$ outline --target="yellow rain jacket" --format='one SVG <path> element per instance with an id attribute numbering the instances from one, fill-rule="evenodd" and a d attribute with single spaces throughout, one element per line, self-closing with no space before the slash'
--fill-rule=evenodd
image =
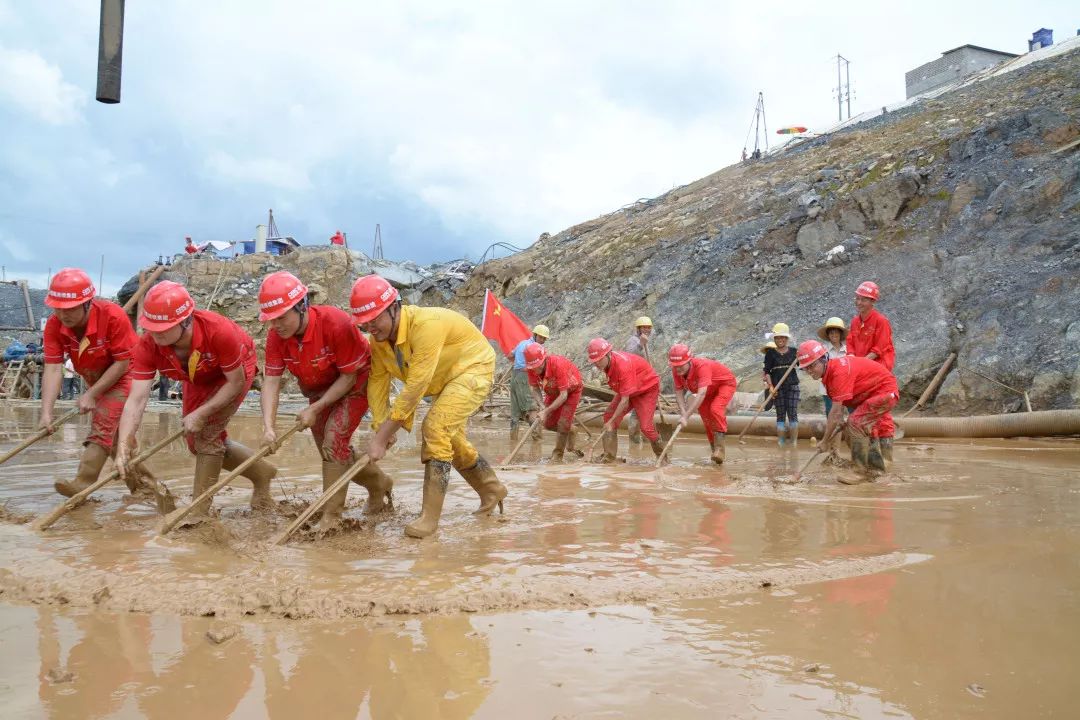
<path id="1" fill-rule="evenodd" d="M 449 309 L 411 306 L 402 306 L 396 343 L 371 341 L 372 362 L 367 390 L 370 409 L 373 415 L 372 428 L 376 429 L 389 418 L 411 431 L 415 409 L 424 396 L 434 396 L 435 400 L 424 421 L 422 459 L 453 460 L 455 466 L 469 467 L 477 461 L 475 451 L 464 438 L 464 425 L 488 395 L 493 379 L 495 364 L 495 351 L 475 325 L 462 315 Z M 391 377 L 404 382 L 404 387 L 391 408 L 389 397 Z"/>

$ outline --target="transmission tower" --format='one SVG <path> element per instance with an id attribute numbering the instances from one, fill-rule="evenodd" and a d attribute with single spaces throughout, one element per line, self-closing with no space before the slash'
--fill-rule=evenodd
<path id="1" fill-rule="evenodd" d="M 749 157 L 753 159 L 759 159 L 761 155 L 760 145 L 762 140 L 764 140 L 765 150 L 768 151 L 768 136 L 764 106 L 763 93 L 759 91 L 755 106 L 754 113 L 743 149 L 743 160 L 747 159 L 747 148 L 749 144 L 749 137 L 752 132 L 755 138 L 753 153 Z"/>
<path id="2" fill-rule="evenodd" d="M 374 239 L 372 258 L 380 260 L 384 259 L 383 247 L 381 235 L 381 229 L 380 224 L 376 224 Z"/>
<path id="3" fill-rule="evenodd" d="M 847 116 L 850 120 L 851 114 L 850 61 L 838 53 L 836 56 L 837 64 L 837 83 L 836 94 L 838 105 L 838 121 L 843 121 L 843 106 L 845 99 L 847 106 Z M 844 76 L 842 80 L 842 69 Z"/>

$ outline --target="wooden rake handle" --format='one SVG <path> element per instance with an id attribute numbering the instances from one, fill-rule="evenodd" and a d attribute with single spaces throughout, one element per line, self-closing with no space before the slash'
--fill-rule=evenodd
<path id="1" fill-rule="evenodd" d="M 522 437 L 518 443 L 507 457 L 503 460 L 502 465 L 506 465 L 510 464 L 528 440 L 533 432 L 540 425 L 540 417 L 537 417 L 528 430 Z"/>
<path id="2" fill-rule="evenodd" d="M 34 434 L 0 457 L 0 464 L 2 464 L 40 440 L 54 432 L 57 427 L 78 416 L 81 413 L 77 407 L 51 423 L 50 427 L 41 429 Z"/>
<path id="3" fill-rule="evenodd" d="M 159 531 L 159 535 L 164 535 L 171 531 L 179 522 L 204 502 L 212 497 L 255 463 L 269 454 L 289 437 L 303 428 L 298 422 L 291 427 L 272 445 L 267 445 L 263 447 L 217 482 L 193 500 L 191 504 L 178 508 L 164 518 Z"/>
<path id="4" fill-rule="evenodd" d="M 757 419 L 765 407 L 776 395 L 790 373 L 795 369 L 797 362 L 793 362 L 781 378 L 779 382 L 774 385 L 772 390 L 769 395 L 765 400 L 758 408 L 751 420 L 736 438 L 740 441 Z"/>
<path id="5" fill-rule="evenodd" d="M 53 510 L 47 515 L 34 523 L 33 529 L 40 531 L 47 529 L 61 517 L 80 505 L 93 493 L 108 483 L 120 477 L 119 471 L 115 470 L 106 476 L 100 478 L 84 490 L 73 496 Z M 145 461 L 150 457 L 183 435 L 185 431 L 181 428 L 136 456 L 130 460 L 129 466 L 133 467 Z"/>
<path id="6" fill-rule="evenodd" d="M 657 459 L 656 463 L 656 467 L 660 467 L 667 456 L 675 441 L 683 427 L 680 423 L 675 429 L 671 437 L 665 446 L 661 454 Z"/>
<path id="7" fill-rule="evenodd" d="M 369 462 L 369 456 L 365 453 L 347 470 L 340 477 L 333 485 L 324 492 L 322 496 L 304 510 L 285 530 L 272 540 L 271 544 L 277 546 L 282 544 L 301 527 L 335 495 L 351 481 Z"/>

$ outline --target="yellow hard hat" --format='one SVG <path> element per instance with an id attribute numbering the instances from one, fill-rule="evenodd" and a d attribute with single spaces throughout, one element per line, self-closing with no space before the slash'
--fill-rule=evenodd
<path id="1" fill-rule="evenodd" d="M 651 319 L 647 316 L 641 316 L 635 320 L 634 327 L 653 327 L 653 323 Z"/>
<path id="2" fill-rule="evenodd" d="M 550 336 L 550 331 L 547 326 L 542 324 L 537 324 L 532 330 L 532 334 L 548 339 Z"/>
<path id="3" fill-rule="evenodd" d="M 828 331 L 831 329 L 839 329 L 841 332 L 841 342 L 847 336 L 847 329 L 843 320 L 838 317 L 831 317 L 826 322 L 818 331 L 819 338 L 826 341 L 828 340 Z"/>
<path id="4" fill-rule="evenodd" d="M 764 354 L 767 350 L 772 349 L 776 349 L 775 342 L 769 341 L 760 347 L 760 352 Z"/>
<path id="5" fill-rule="evenodd" d="M 785 323 L 777 323 L 772 327 L 772 332 L 773 336 L 782 336 L 790 338 L 790 333 L 788 325 Z"/>

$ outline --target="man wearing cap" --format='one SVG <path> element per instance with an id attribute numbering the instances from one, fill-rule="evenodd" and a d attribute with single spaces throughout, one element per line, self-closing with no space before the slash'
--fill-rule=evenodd
<path id="1" fill-rule="evenodd" d="M 848 355 L 843 357 L 830 359 L 827 348 L 819 341 L 811 340 L 800 344 L 798 354 L 799 367 L 814 379 L 822 382 L 834 404 L 828 416 L 824 437 L 830 443 L 836 427 L 842 422 L 844 406 L 850 410 L 847 423 L 851 438 L 852 460 L 861 468 L 883 469 L 871 460 L 870 438 L 878 431 L 886 415 L 896 405 L 898 394 L 896 379 L 883 365 L 867 358 Z"/>
<path id="2" fill-rule="evenodd" d="M 534 343 L 543 345 L 549 337 L 550 332 L 546 325 L 538 324 L 533 328 L 531 337 L 521 340 L 507 357 L 513 364 L 510 389 L 511 409 L 511 431 L 515 437 L 520 422 L 530 423 L 529 414 L 532 408 L 532 400 L 529 381 L 524 354 L 527 347 Z M 533 439 L 539 439 L 540 435 L 537 431 Z"/>
<path id="3" fill-rule="evenodd" d="M 138 323 L 146 331 L 135 346 L 132 365 L 133 384 L 121 417 L 116 465 L 124 475 L 155 374 L 159 372 L 182 383 L 182 422 L 189 451 L 195 455 L 194 494 L 196 498 L 217 481 L 222 468 L 233 470 L 254 454 L 251 450 L 227 437 L 226 426 L 251 387 L 256 370 L 256 357 L 253 340 L 233 321 L 212 311 L 196 310 L 192 297 L 182 285 L 171 281 L 161 281 L 146 294 Z M 270 484 L 277 468 L 260 458 L 242 473 L 253 485 L 251 508 L 264 509 L 272 507 Z M 196 510 L 204 513 L 210 506 L 209 500 Z"/>
<path id="4" fill-rule="evenodd" d="M 425 396 L 432 400 L 422 425 L 421 460 L 425 466 L 421 517 L 404 528 L 407 536 L 421 538 L 432 535 L 438 527 L 452 466 L 461 474 L 480 497 L 480 506 L 474 514 L 490 514 L 497 505 L 501 513 L 507 491 L 488 462 L 477 452 L 466 436 L 467 421 L 488 395 L 493 379 L 496 355 L 481 331 L 461 314 L 446 308 L 403 306 L 397 290 L 385 279 L 375 274 L 358 278 L 351 292 L 352 319 L 370 336 L 372 357 L 367 394 L 375 432 L 368 442 L 368 454 L 373 462 L 382 459 L 399 429 L 411 430 L 416 409 Z M 390 403 L 391 378 L 405 383 L 394 403 Z"/>
<path id="5" fill-rule="evenodd" d="M 259 290 L 260 321 L 269 325 L 265 347 L 265 373 L 260 396 L 264 427 L 264 441 L 272 446 L 278 441 L 275 426 L 282 376 L 286 369 L 296 378 L 301 392 L 309 401 L 309 406 L 299 413 L 298 420 L 305 429 L 310 428 L 322 459 L 323 490 L 329 489 L 355 460 L 350 442 L 368 407 L 366 391 L 370 364 L 370 350 L 367 340 L 344 311 L 332 306 L 309 304 L 307 287 L 295 276 L 284 270 L 267 275 Z M 363 512 L 373 514 L 387 509 L 393 481 L 374 463 L 368 463 L 353 481 L 368 490 L 369 496 Z M 318 530 L 327 530 L 339 526 L 348 491 L 347 486 L 328 501 L 323 510 Z"/>
<path id="6" fill-rule="evenodd" d="M 634 322 L 635 328 L 634 332 L 627 342 L 625 348 L 625 352 L 640 356 L 651 362 L 648 345 L 653 328 L 653 322 L 649 316 L 640 316 Z M 642 435 L 639 421 L 635 412 L 631 411 L 628 421 L 628 430 L 630 442 L 641 445 L 642 441 Z"/>
<path id="7" fill-rule="evenodd" d="M 855 293 L 856 316 L 851 321 L 846 347 L 848 355 L 867 358 L 875 361 L 891 372 L 895 364 L 895 351 L 890 323 L 886 317 L 875 308 L 880 292 L 878 285 L 870 281 L 865 281 L 859 285 Z M 895 425 L 891 413 L 886 413 L 879 424 L 875 426 L 875 433 L 871 439 L 871 461 L 874 465 L 881 464 L 880 469 L 884 469 L 884 461 L 891 462 Z"/>
<path id="8" fill-rule="evenodd" d="M 720 362 L 705 358 L 694 357 L 690 347 L 685 344 L 675 344 L 670 348 L 668 358 L 672 370 L 676 399 L 681 414 L 680 425 L 685 426 L 694 412 L 699 412 L 712 449 L 711 460 L 717 464 L 722 464 L 725 458 L 724 438 L 727 431 L 726 409 L 736 390 L 737 381 L 733 373 Z M 688 391 L 694 395 L 689 399 L 685 398 Z"/>
<path id="9" fill-rule="evenodd" d="M 642 433 L 648 438 L 655 455 L 659 457 L 663 450 L 653 419 L 659 395 L 659 377 L 650 364 L 641 356 L 613 350 L 610 342 L 603 338 L 595 338 L 588 343 L 587 354 L 590 363 L 606 374 L 609 387 L 616 393 L 604 415 L 604 433 L 602 437 L 604 452 L 600 459 L 601 462 L 614 462 L 617 458 L 618 441 L 617 430 L 628 410 L 632 408 L 639 419 Z"/>
<path id="10" fill-rule="evenodd" d="M 566 357 L 547 352 L 541 343 L 532 343 L 524 350 L 529 386 L 537 391 L 543 390 L 544 398 L 537 397 L 538 404 L 543 408 L 540 412 L 544 428 L 557 432 L 556 444 L 551 456 L 552 462 L 562 462 L 566 451 L 579 454 L 575 449 L 573 427 L 575 415 L 582 395 L 583 384 L 579 369 Z"/>
<path id="11" fill-rule="evenodd" d="M 70 362 L 74 371 L 85 380 L 87 390 L 78 396 L 77 406 L 81 413 L 93 413 L 90 432 L 84 442 L 84 448 L 74 481 L 58 481 L 53 485 L 58 493 L 70 497 L 85 489 L 96 481 L 108 457 L 115 453 L 117 429 L 124 404 L 131 387 L 130 363 L 132 350 L 138 339 L 123 308 L 97 296 L 90 277 L 81 269 L 63 268 L 51 278 L 45 304 L 54 309 L 44 328 L 44 370 L 42 382 L 40 427 L 52 431 L 54 404 L 59 394 L 65 362 Z M 142 484 L 139 476 L 145 472 L 141 467 L 126 478 L 130 491 L 135 492 Z"/>

